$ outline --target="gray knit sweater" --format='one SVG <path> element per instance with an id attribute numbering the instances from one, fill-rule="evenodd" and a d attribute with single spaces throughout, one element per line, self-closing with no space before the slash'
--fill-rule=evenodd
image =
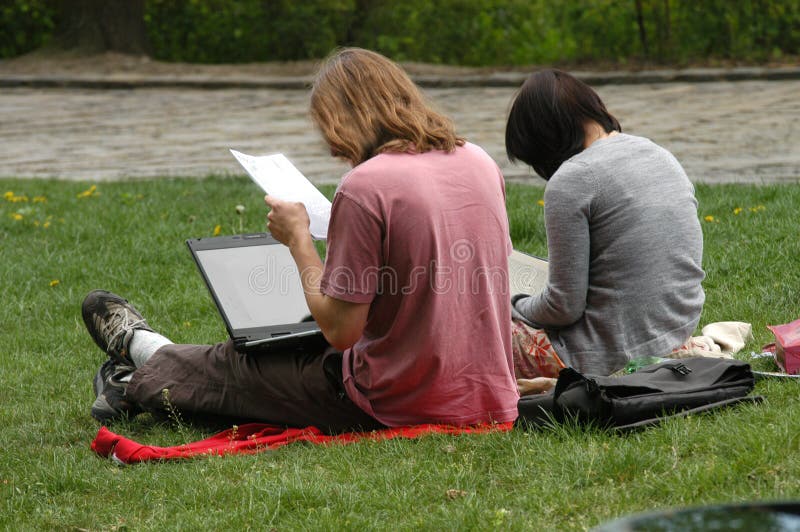
<path id="1" fill-rule="evenodd" d="M 546 330 L 556 351 L 566 364 L 586 373 L 608 374 L 622 367 L 633 357 L 663 355 L 684 343 L 696 329 L 704 301 L 702 259 L 703 238 L 697 214 L 693 187 L 679 163 L 670 153 L 647 139 L 625 134 L 617 134 L 596 142 L 564 163 L 548 182 L 545 192 L 545 220 L 549 259 L 549 281 L 543 292 L 534 297 L 514 297 L 515 316 L 523 315 L 533 325 Z"/>

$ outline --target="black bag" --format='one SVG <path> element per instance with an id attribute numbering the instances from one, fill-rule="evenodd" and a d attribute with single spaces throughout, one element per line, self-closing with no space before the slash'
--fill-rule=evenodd
<path id="1" fill-rule="evenodd" d="M 548 393 L 522 397 L 518 404 L 519 416 L 515 425 L 527 428 L 573 419 L 582 424 L 589 424 L 624 432 L 660 423 L 663 419 L 707 411 L 742 402 L 761 402 L 762 396 L 746 397 L 753 389 L 755 380 L 749 364 L 738 360 L 702 357 L 678 360 L 670 360 L 642 368 L 634 373 L 615 377 L 585 376 L 571 368 L 561 369 L 555 389 Z"/>

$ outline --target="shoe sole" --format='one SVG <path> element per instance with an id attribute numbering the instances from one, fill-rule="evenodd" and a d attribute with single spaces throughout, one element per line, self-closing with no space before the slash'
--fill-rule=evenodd
<path id="1" fill-rule="evenodd" d="M 104 395 L 99 395 L 93 403 L 91 407 L 91 415 L 93 418 L 101 423 L 106 423 L 113 420 L 122 418 L 126 414 L 122 414 L 112 407 L 107 401 Z"/>

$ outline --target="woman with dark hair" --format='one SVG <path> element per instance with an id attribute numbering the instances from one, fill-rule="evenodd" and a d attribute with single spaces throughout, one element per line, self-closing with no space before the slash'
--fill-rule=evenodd
<path id="1" fill-rule="evenodd" d="M 530 75 L 513 102 L 506 128 L 506 146 L 509 159 L 524 161 L 547 181 L 544 197 L 550 280 L 542 293 L 533 296 L 516 295 L 512 298 L 515 340 L 521 335 L 533 336 L 537 345 L 546 347 L 555 362 L 552 367 L 572 366 L 579 371 L 607 375 L 623 367 L 631 359 L 644 356 L 664 356 L 681 347 L 688 340 L 698 324 L 704 301 L 702 259 L 703 238 L 697 214 L 693 186 L 674 156 L 648 139 L 622 133 L 620 125 L 591 88 L 567 73 L 556 70 L 544 70 Z M 551 375 L 520 375 L 555 377 Z"/>
<path id="2" fill-rule="evenodd" d="M 513 421 L 517 415 L 518 392 L 513 378 L 507 277 L 485 273 L 507 270 L 507 256 L 511 250 L 502 174 L 484 150 L 457 136 L 450 120 L 433 110 L 401 68 L 381 55 L 360 48 L 336 51 L 321 67 L 311 95 L 311 115 L 333 155 L 347 160 L 354 167 L 341 181 L 333 200 L 324 265 L 309 234 L 309 217 L 303 204 L 281 201 L 267 195 L 269 231 L 290 250 L 297 265 L 309 309 L 330 345 L 325 349 L 258 355 L 239 353 L 231 341 L 213 345 L 176 345 L 153 331 L 138 311 L 121 297 L 102 291 L 91 292 L 83 304 L 83 318 L 92 336 L 109 357 L 95 377 L 96 400 L 91 413 L 101 422 L 164 406 L 163 390 L 169 390 L 169 407 L 194 415 L 254 420 L 292 426 L 314 425 L 328 432 L 428 423 L 460 425 Z"/>

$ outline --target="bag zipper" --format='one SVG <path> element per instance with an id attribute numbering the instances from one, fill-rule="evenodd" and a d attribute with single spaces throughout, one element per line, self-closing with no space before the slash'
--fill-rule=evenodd
<path id="1" fill-rule="evenodd" d="M 669 369 L 680 375 L 689 375 L 693 370 L 682 363 L 679 363 L 675 365 L 668 365 Z"/>

